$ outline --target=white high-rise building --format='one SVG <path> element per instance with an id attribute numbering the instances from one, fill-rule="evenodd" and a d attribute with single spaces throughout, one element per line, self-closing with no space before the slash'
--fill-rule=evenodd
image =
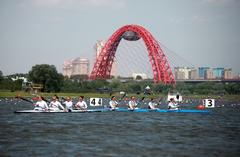
<path id="1" fill-rule="evenodd" d="M 94 45 L 95 55 L 95 63 L 97 59 L 97 58 L 101 52 L 101 51 L 103 48 L 106 42 L 105 40 L 98 40 L 96 44 Z M 116 61 L 114 60 L 112 65 L 111 74 L 109 75 L 116 77 L 117 77 L 117 68 Z"/>
<path id="2" fill-rule="evenodd" d="M 74 59 L 72 62 L 72 75 L 88 75 L 89 73 L 89 60 L 87 59 L 82 59 L 78 57 L 79 58 Z"/>
<path id="3" fill-rule="evenodd" d="M 207 73 L 205 75 L 205 79 L 214 79 L 214 76 L 213 71 L 210 67 L 210 69 L 207 69 L 205 73 Z"/>
<path id="4" fill-rule="evenodd" d="M 63 75 L 69 77 L 70 78 L 72 74 L 72 60 L 65 60 L 63 66 Z"/>
<path id="5" fill-rule="evenodd" d="M 89 66 L 90 64 L 88 59 L 82 59 L 84 58 L 80 59 L 80 75 L 89 75 Z"/>
<path id="6" fill-rule="evenodd" d="M 232 73 L 232 69 L 231 68 L 229 69 L 225 69 L 224 72 L 224 79 L 232 79 L 233 77 Z"/>
<path id="7" fill-rule="evenodd" d="M 192 68 L 188 67 L 176 67 L 174 68 L 175 74 L 175 78 L 180 80 L 184 79 L 182 80 L 190 79 L 190 71 L 194 70 L 194 68 L 190 67 Z"/>
<path id="8" fill-rule="evenodd" d="M 80 57 L 76 58 L 72 60 L 68 60 L 64 61 L 63 70 L 63 75 L 66 76 L 70 77 L 74 75 L 89 75 L 89 61 L 88 59 L 78 58 Z"/>
<path id="9" fill-rule="evenodd" d="M 140 78 L 140 80 L 143 80 L 148 78 L 146 74 L 144 73 L 132 73 L 132 76 L 134 80 L 138 80 L 136 79 Z"/>
<path id="10" fill-rule="evenodd" d="M 105 40 L 98 40 L 94 46 L 95 54 L 95 59 L 97 59 L 97 58 L 100 53 L 106 42 Z"/>

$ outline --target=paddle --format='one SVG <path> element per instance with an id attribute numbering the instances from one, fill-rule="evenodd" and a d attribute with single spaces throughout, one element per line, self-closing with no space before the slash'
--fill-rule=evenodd
<path id="1" fill-rule="evenodd" d="M 145 96 L 143 96 L 138 103 L 142 103 L 145 98 Z"/>
<path id="2" fill-rule="evenodd" d="M 65 101 L 66 101 L 66 98 L 62 97 L 60 98 Z"/>
<path id="3" fill-rule="evenodd" d="M 42 100 L 43 100 L 48 103 L 50 103 L 50 101 L 48 100 L 43 97 L 42 96 Z"/>
<path id="4" fill-rule="evenodd" d="M 119 100 L 120 101 L 122 101 L 126 96 L 126 94 L 127 96 L 126 91 Z"/>
<path id="5" fill-rule="evenodd" d="M 50 101 L 49 101 L 42 96 L 41 96 L 42 100 L 43 100 L 48 103 L 50 103 Z M 34 94 L 31 95 L 39 97 L 41 95 Z"/>
<path id="6" fill-rule="evenodd" d="M 145 98 L 145 96 L 143 96 L 140 100 L 139 102 L 142 102 Z"/>
<path id="7" fill-rule="evenodd" d="M 157 103 L 157 105 L 160 105 L 162 100 L 162 98 L 160 97 Z"/>
<path id="8" fill-rule="evenodd" d="M 15 98 L 21 99 L 32 104 L 34 103 L 32 101 L 27 99 L 20 96 L 16 96 Z"/>

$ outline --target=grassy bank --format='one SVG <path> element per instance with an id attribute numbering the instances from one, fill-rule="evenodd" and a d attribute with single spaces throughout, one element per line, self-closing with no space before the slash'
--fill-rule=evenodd
<path id="1" fill-rule="evenodd" d="M 0 90 L 0 97 L 15 97 L 19 95 L 19 96 L 24 97 L 33 97 L 39 95 L 46 97 L 50 97 L 54 95 L 58 95 L 60 97 L 70 96 L 73 97 L 77 97 L 81 95 L 85 97 L 101 97 L 106 98 L 104 97 L 109 97 L 109 94 L 92 93 L 40 93 L 34 94 L 21 91 L 13 92 L 1 92 Z"/>
<path id="2" fill-rule="evenodd" d="M 37 95 L 42 95 L 42 96 L 46 97 L 50 97 L 56 94 L 57 95 L 60 97 L 67 97 L 65 96 L 77 97 L 81 95 L 82 95 L 87 98 L 93 97 L 104 98 L 109 98 L 111 97 L 109 93 L 102 93 L 104 94 L 96 93 L 37 93 Z M 0 91 L 0 98 L 3 97 L 15 97 L 18 95 L 22 97 L 32 97 L 37 96 L 34 94 L 28 93 L 21 91 L 14 92 L 6 91 Z M 219 99 L 219 96 L 217 95 L 183 95 L 183 98 L 186 99 L 202 99 L 210 97 L 210 98 Z M 225 95 L 220 99 L 231 101 L 236 101 L 240 102 L 240 95 Z M 168 96 L 166 95 L 160 94 L 160 95 L 144 96 L 150 98 L 153 97 L 157 98 L 162 97 L 160 98 L 165 98 Z M 141 95 L 132 94 L 128 94 L 128 97 L 133 95 L 139 98 L 143 97 L 144 95 L 140 94 Z M 113 93 L 115 96 L 120 97 L 122 96 L 118 93 Z"/>

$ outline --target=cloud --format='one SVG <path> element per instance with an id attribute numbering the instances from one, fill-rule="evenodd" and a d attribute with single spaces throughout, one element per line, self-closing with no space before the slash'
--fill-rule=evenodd
<path id="1" fill-rule="evenodd" d="M 169 19 L 170 23 L 178 24 L 185 23 L 197 23 L 195 22 L 199 23 L 202 23 L 211 22 L 211 21 L 210 17 L 208 17 L 200 15 L 191 15 L 193 16 L 185 17 L 173 17 Z"/>
<path id="2" fill-rule="evenodd" d="M 203 3 L 217 5 L 229 5 L 240 4 L 240 1 L 238 0 L 202 0 Z"/>
<path id="3" fill-rule="evenodd" d="M 210 22 L 210 20 L 211 22 L 210 17 L 206 17 L 198 15 L 194 15 L 191 17 L 191 21 L 196 22 L 202 22 L 200 23 Z"/>
<path id="4" fill-rule="evenodd" d="M 169 20 L 171 23 L 178 24 L 185 22 L 186 22 L 186 18 L 181 17 L 183 18 L 175 18 L 171 17 Z"/>
<path id="5" fill-rule="evenodd" d="M 36 6 L 46 7 L 50 7 L 57 6 L 64 2 L 63 0 L 33 0 L 33 4 Z"/>
<path id="6" fill-rule="evenodd" d="M 74 6 L 79 7 L 106 7 L 121 8 L 125 6 L 125 1 L 123 0 L 33 0 L 33 5 L 40 7 L 70 7 Z"/>
<path id="7" fill-rule="evenodd" d="M 79 2 L 81 2 L 83 4 L 90 6 L 96 6 L 103 7 L 101 6 L 105 7 L 112 6 L 119 7 L 123 7 L 125 6 L 125 2 L 121 0 L 79 0 Z"/>

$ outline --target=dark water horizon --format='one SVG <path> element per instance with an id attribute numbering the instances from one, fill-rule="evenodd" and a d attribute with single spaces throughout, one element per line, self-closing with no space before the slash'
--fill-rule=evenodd
<path id="1" fill-rule="evenodd" d="M 0 104 L 0 156 L 100 156 L 123 157 L 146 157 L 150 156 L 185 157 L 191 157 L 189 156 L 200 157 L 206 156 L 213 157 L 240 157 L 240 107 L 238 103 L 232 104 L 221 104 L 222 107 L 214 108 L 210 114 L 188 113 L 156 113 L 152 112 L 148 113 L 116 112 L 90 113 L 59 113 L 43 114 L 39 113 L 27 114 L 15 114 L 14 111 L 25 109 L 33 109 L 31 105 L 24 102 L 18 102 L 14 100 L 9 100 L 1 99 Z M 190 104 L 182 107 L 190 108 L 194 108 L 196 104 Z"/>

